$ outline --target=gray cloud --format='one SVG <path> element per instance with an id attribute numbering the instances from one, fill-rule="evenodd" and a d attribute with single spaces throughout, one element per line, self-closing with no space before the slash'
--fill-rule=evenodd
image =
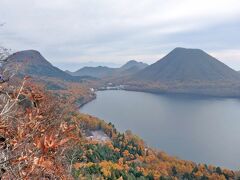
<path id="1" fill-rule="evenodd" d="M 161 57 L 176 46 L 181 46 L 198 48 L 202 48 L 218 56 L 228 53 L 228 59 L 232 59 L 230 52 L 235 52 L 232 56 L 235 63 L 229 63 L 235 69 L 240 69 L 240 58 L 236 52 L 240 50 L 238 33 L 239 29 L 240 1 L 236 0 L 213 0 L 209 1 L 205 0 L 172 0 L 168 1 L 158 0 L 123 0 L 119 1 L 105 0 L 22 0 L 1 0 L 0 5 L 0 24 L 6 22 L 5 26 L 1 27 L 0 32 L 1 44 L 16 50 L 31 49 L 35 49 L 41 51 L 43 55 L 53 63 L 60 67 L 67 63 L 75 65 L 90 61 L 120 64 L 125 62 L 130 59 L 138 59 L 149 63 L 153 62 Z M 228 64 L 229 60 L 223 61 Z"/>

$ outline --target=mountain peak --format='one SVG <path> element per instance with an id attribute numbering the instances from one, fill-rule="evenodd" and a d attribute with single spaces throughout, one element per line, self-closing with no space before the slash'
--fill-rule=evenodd
<path id="1" fill-rule="evenodd" d="M 29 50 L 23 50 L 16 53 L 27 53 L 40 54 L 40 52 L 36 50 L 32 49 L 27 49 Z"/>
<path id="2" fill-rule="evenodd" d="M 7 58 L 11 61 L 13 61 L 17 63 L 24 62 L 26 64 L 41 64 L 50 65 L 50 62 L 49 62 L 43 57 L 39 51 L 35 50 L 25 50 L 21 51 L 14 53 Z"/>
<path id="3" fill-rule="evenodd" d="M 19 54 L 27 56 L 34 56 L 32 55 L 38 56 L 42 56 L 40 52 L 36 50 L 31 49 L 29 50 L 25 50 L 19 51 L 14 53 L 13 55 L 19 55 Z"/>
<path id="4" fill-rule="evenodd" d="M 73 77 L 61 70 L 54 66 L 43 57 L 40 52 L 39 52 L 35 50 L 23 50 L 25 51 L 20 51 L 13 54 L 8 57 L 8 62 L 5 66 L 11 66 L 13 63 L 14 65 L 18 64 L 20 68 L 19 73 L 19 74 L 24 75 L 28 75 L 42 77 L 40 76 L 51 77 L 66 80 L 73 80 Z"/>
<path id="5" fill-rule="evenodd" d="M 130 63 L 138 63 L 138 61 L 134 60 L 130 60 L 125 64 Z"/>
<path id="6" fill-rule="evenodd" d="M 173 51 L 177 50 L 182 51 L 193 51 L 191 50 L 195 51 L 193 50 L 199 51 L 203 51 L 201 49 L 195 48 L 189 48 L 181 47 L 177 47 L 172 50 Z"/>
<path id="7" fill-rule="evenodd" d="M 132 68 L 143 69 L 148 66 L 148 64 L 141 62 L 139 62 L 135 60 L 131 60 L 129 61 L 125 64 L 123 66 L 122 65 L 120 69 L 123 69 L 124 70 Z"/>
<path id="8" fill-rule="evenodd" d="M 180 47 L 176 47 L 176 48 L 172 50 L 169 54 L 204 54 L 208 55 L 207 53 L 200 49 L 192 48 L 186 48 Z"/>
<path id="9" fill-rule="evenodd" d="M 164 57 L 155 63 L 141 71 L 137 75 L 143 79 L 166 82 L 175 81 L 187 81 L 185 82 L 194 81 L 211 81 L 234 80 L 239 79 L 238 73 L 213 57 L 209 55 L 201 49 L 190 49 L 177 47 Z"/>

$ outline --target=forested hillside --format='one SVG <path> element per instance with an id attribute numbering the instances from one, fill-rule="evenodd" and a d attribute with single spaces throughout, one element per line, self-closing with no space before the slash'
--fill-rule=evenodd
<path id="1" fill-rule="evenodd" d="M 169 83 L 174 82 L 178 82 L 187 83 L 195 81 L 199 81 L 201 83 L 207 82 L 230 81 L 239 81 L 240 77 L 238 73 L 226 65 L 215 58 L 211 56 L 202 50 L 198 49 L 176 48 L 173 50 L 164 57 L 158 61 L 146 68 L 141 71 L 135 75 L 135 78 L 138 78 L 142 80 L 156 81 Z"/>
<path id="2" fill-rule="evenodd" d="M 83 80 L 83 79 L 87 79 L 90 77 L 74 77 L 54 66 L 41 55 L 41 53 L 35 50 L 24 50 L 26 51 L 21 51 L 14 53 L 9 56 L 8 57 L 8 63 L 5 64 L 5 69 L 17 69 L 16 73 L 22 76 L 23 77 L 26 75 L 30 75 L 36 78 L 40 78 L 44 79 L 48 78 L 59 79 L 66 81 L 75 82 L 79 82 Z M 94 78 L 89 78 L 92 79 Z"/>

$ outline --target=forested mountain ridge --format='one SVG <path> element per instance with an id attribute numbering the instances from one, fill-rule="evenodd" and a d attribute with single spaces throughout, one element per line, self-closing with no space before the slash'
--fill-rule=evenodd
<path id="1" fill-rule="evenodd" d="M 97 67 L 84 67 L 74 72 L 70 72 L 71 75 L 76 76 L 89 76 L 99 78 L 108 77 L 106 76 L 111 76 L 115 70 L 115 68 L 111 68 L 104 66 L 99 66 Z"/>
<path id="2" fill-rule="evenodd" d="M 77 76 L 89 76 L 97 78 L 102 78 L 100 79 L 115 77 L 115 78 L 129 75 L 133 74 L 143 69 L 148 66 L 147 64 L 140 62 L 138 62 L 134 60 L 131 60 L 119 68 L 112 68 L 104 66 L 92 67 L 84 67 L 74 72 L 67 71 L 70 75 Z"/>
<path id="3" fill-rule="evenodd" d="M 205 52 L 199 49 L 174 48 L 174 50 L 158 61 L 141 71 L 136 74 L 135 77 L 144 80 L 165 82 L 172 81 L 179 81 L 183 82 L 192 81 L 231 81 L 240 80 L 240 76 L 237 72 L 215 58 L 209 55 Z"/>
<path id="4" fill-rule="evenodd" d="M 97 67 L 85 67 L 80 70 L 80 76 L 74 76 L 55 67 L 50 63 L 38 52 L 34 50 L 21 51 L 9 56 L 8 68 L 17 67 L 19 76 L 29 75 L 38 78 L 39 78 L 43 81 L 50 81 L 49 85 L 50 89 L 62 89 L 64 85 L 56 83 L 62 81 L 69 82 L 89 82 L 90 87 L 98 88 L 108 83 L 119 85 L 124 85 L 125 89 L 132 90 L 145 91 L 159 93 L 181 93 L 217 96 L 236 97 L 240 97 L 240 77 L 239 73 L 230 68 L 226 65 L 199 49 L 174 48 L 174 50 L 157 62 L 149 66 L 146 64 L 132 60 L 128 62 L 120 68 L 110 68 L 101 66 Z M 56 81 L 57 78 L 60 81 Z"/>
<path id="5" fill-rule="evenodd" d="M 87 79 L 90 77 L 74 77 L 54 66 L 41 55 L 41 53 L 35 50 L 24 50 L 26 51 L 21 51 L 14 53 L 8 57 L 8 63 L 6 64 L 6 68 L 10 68 L 17 67 L 17 74 L 22 76 L 27 75 L 34 76 L 38 78 L 40 77 L 51 78 L 59 79 L 69 81 L 76 81 L 74 82 L 80 81 L 85 78 Z"/>
<path id="6" fill-rule="evenodd" d="M 174 93 L 187 94 L 206 95 L 210 96 L 233 97 L 240 97 L 240 74 L 215 58 L 209 55 L 205 52 L 199 49 L 174 48 L 174 50 L 158 61 L 140 71 L 125 79 L 118 78 L 118 83 L 126 85 L 126 89 L 131 90 L 144 91 L 158 93 Z"/>

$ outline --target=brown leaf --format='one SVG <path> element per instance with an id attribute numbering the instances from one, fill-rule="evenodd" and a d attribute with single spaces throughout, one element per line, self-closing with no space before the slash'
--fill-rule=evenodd
<path id="1" fill-rule="evenodd" d="M 58 144 L 60 146 L 64 144 L 70 140 L 72 138 L 65 138 L 61 140 Z"/>

